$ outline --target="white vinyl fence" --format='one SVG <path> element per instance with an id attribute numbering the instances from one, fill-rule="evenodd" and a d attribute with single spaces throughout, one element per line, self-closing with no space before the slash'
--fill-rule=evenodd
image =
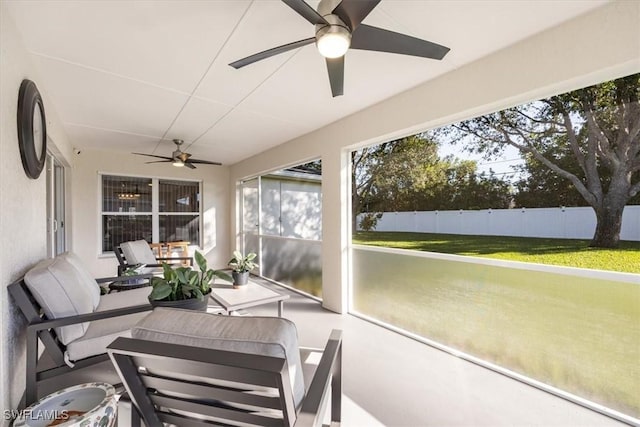
<path id="1" fill-rule="evenodd" d="M 378 221 L 375 231 L 392 231 L 476 235 L 490 235 L 581 239 L 589 239 L 593 237 L 596 225 L 596 218 L 593 209 L 589 207 L 562 207 L 558 208 L 505 209 L 403 212 L 385 212 Z M 640 205 L 625 206 L 621 235 L 621 240 L 640 241 Z M 358 229 L 363 215 L 358 215 Z"/>

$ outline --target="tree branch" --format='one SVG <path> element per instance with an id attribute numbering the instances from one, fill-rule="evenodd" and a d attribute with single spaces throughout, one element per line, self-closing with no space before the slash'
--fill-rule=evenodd
<path id="1" fill-rule="evenodd" d="M 565 127 L 567 131 L 567 136 L 570 146 L 575 157 L 579 165 L 585 174 L 587 174 L 587 170 L 584 155 L 580 149 L 578 138 L 576 134 L 569 114 L 565 111 L 563 111 L 562 115 Z"/>
<path id="2" fill-rule="evenodd" d="M 598 134 L 599 128 L 593 119 L 592 108 L 592 102 L 584 91 L 580 97 L 583 110 L 587 118 L 587 151 L 585 159 L 585 177 L 587 181 L 587 185 L 599 201 L 603 201 L 603 192 L 597 165 L 597 156 L 599 148 L 598 143 Z M 607 145 L 609 141 L 604 138 Z"/>
<path id="3" fill-rule="evenodd" d="M 506 132 L 502 132 L 505 138 L 504 142 L 517 148 L 521 151 L 532 154 L 536 159 L 555 172 L 559 175 L 569 180 L 590 205 L 596 206 L 601 198 L 591 192 L 582 182 L 577 176 L 561 168 L 541 154 L 534 146 L 521 144 L 512 140 Z"/>
<path id="4" fill-rule="evenodd" d="M 632 106 L 627 102 L 621 101 L 618 105 L 615 111 L 616 116 L 617 132 L 614 149 L 618 158 L 621 163 L 626 163 L 630 160 L 632 153 L 630 152 L 632 140 L 630 137 L 630 132 L 632 125 L 632 114 L 629 110 Z"/>
<path id="5" fill-rule="evenodd" d="M 640 152 L 640 104 L 637 102 L 630 102 L 623 105 L 624 110 L 623 113 L 625 117 L 625 124 L 628 131 L 627 135 L 628 141 L 627 154 L 628 156 L 627 161 L 635 159 Z"/>
<path id="6" fill-rule="evenodd" d="M 461 127 L 457 125 L 451 125 L 455 128 L 463 132 L 471 135 L 481 140 L 489 141 L 495 143 L 499 145 L 505 142 L 501 139 L 499 139 L 485 135 L 481 135 L 476 131 L 472 130 L 471 128 L 467 126 L 463 126 Z"/>
<path id="7" fill-rule="evenodd" d="M 593 112 L 593 105 L 591 101 L 584 100 L 584 111 L 587 119 L 587 123 L 589 134 L 593 136 L 598 143 L 597 148 L 602 157 L 613 163 L 619 163 L 620 160 L 615 152 L 611 148 L 610 142 L 595 119 Z"/>
<path id="8" fill-rule="evenodd" d="M 516 108 L 516 112 L 527 119 L 528 120 L 534 123 L 550 125 L 553 125 L 563 127 L 565 123 L 555 121 L 553 120 L 543 120 L 534 118 L 523 112 Z"/>
<path id="9" fill-rule="evenodd" d="M 640 106 L 637 102 L 631 104 L 628 109 L 630 112 L 631 117 L 629 120 L 630 124 L 629 129 L 629 137 L 632 141 L 636 141 L 640 145 L 638 138 L 640 134 Z"/>
<path id="10" fill-rule="evenodd" d="M 629 198 L 631 198 L 638 194 L 640 191 L 640 181 L 630 187 L 629 192 Z"/>

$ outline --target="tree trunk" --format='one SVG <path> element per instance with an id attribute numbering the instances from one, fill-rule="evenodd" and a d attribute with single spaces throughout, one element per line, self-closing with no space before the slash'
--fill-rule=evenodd
<path id="1" fill-rule="evenodd" d="M 356 179 L 355 174 L 355 170 L 352 171 L 351 182 L 352 203 L 351 210 L 351 219 L 352 229 L 351 231 L 354 235 L 357 231 L 357 216 L 360 212 L 361 207 L 360 206 L 360 199 L 357 192 Z M 355 168 L 355 164 L 354 166 L 352 162 L 352 167 Z"/>
<path id="2" fill-rule="evenodd" d="M 596 213 L 597 223 L 595 232 L 590 247 L 609 248 L 615 248 L 619 245 L 623 211 L 630 197 L 629 191 L 631 186 L 630 177 L 632 176 L 621 170 L 614 170 L 606 193 L 601 201 L 593 207 Z"/>
<path id="3" fill-rule="evenodd" d="M 625 204 L 614 203 L 608 204 L 608 206 L 605 202 L 604 206 L 594 209 L 596 213 L 597 223 L 595 233 L 589 247 L 610 248 L 615 248 L 619 245 L 622 220 L 622 216 Z"/>
<path id="4" fill-rule="evenodd" d="M 357 216 L 359 212 L 359 207 L 357 206 L 359 201 L 357 195 L 353 195 L 355 196 L 352 196 L 352 205 L 351 220 L 352 229 L 351 231 L 354 235 L 357 231 Z"/>

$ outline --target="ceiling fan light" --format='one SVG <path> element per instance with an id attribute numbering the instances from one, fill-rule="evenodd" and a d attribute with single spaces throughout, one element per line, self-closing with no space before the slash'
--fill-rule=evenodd
<path id="1" fill-rule="evenodd" d="M 174 159 L 173 166 L 178 167 L 182 167 L 184 166 L 184 162 L 183 162 L 179 160 L 175 160 Z"/>
<path id="2" fill-rule="evenodd" d="M 317 47 L 321 55 L 327 58 L 337 58 L 342 56 L 346 53 L 350 46 L 351 38 L 350 32 L 344 27 L 337 25 L 331 25 L 320 30 L 317 34 L 317 39 L 316 41 Z"/>

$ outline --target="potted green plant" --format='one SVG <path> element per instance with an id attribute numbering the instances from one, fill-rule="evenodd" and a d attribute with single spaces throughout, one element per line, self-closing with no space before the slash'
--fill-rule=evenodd
<path id="1" fill-rule="evenodd" d="M 232 269 L 233 283 L 234 287 L 242 286 L 247 284 L 249 275 L 252 269 L 258 266 L 258 264 L 252 261 L 258 256 L 252 252 L 245 256 L 244 257 L 240 251 L 236 250 L 233 253 L 233 257 L 228 264 Z"/>
<path id="2" fill-rule="evenodd" d="M 148 298 L 152 306 L 158 306 L 178 308 L 185 308 L 204 311 L 207 307 L 208 294 L 211 292 L 211 282 L 217 277 L 226 280 L 231 281 L 232 279 L 228 274 L 222 271 L 215 270 L 207 268 L 207 262 L 205 258 L 200 252 L 196 251 L 194 257 L 199 268 L 198 272 L 189 267 L 181 267 L 173 269 L 167 264 L 163 262 L 163 277 L 155 277 L 151 279 L 152 291 Z"/>

